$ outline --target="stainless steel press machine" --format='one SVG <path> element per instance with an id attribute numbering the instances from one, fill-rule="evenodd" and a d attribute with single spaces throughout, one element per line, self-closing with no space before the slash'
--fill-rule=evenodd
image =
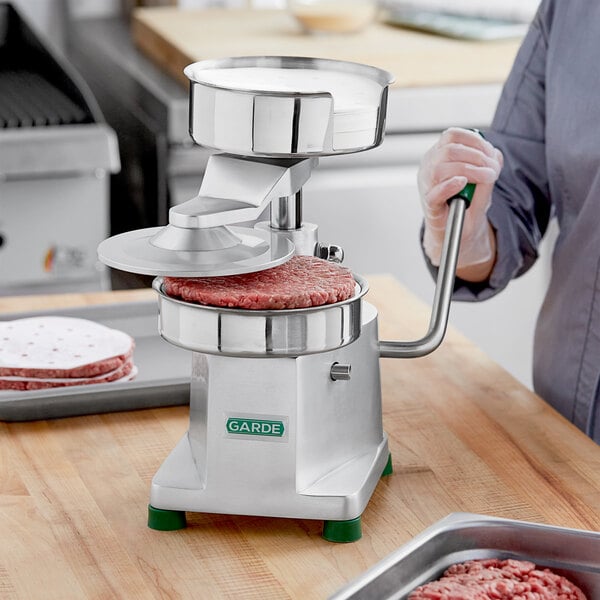
<path id="1" fill-rule="evenodd" d="M 227 309 L 187 303 L 164 294 L 161 276 L 193 277 L 238 274 L 275 267 L 298 253 L 340 262 L 344 256 L 341 248 L 319 244 L 316 225 L 302 222 L 302 189 L 321 156 L 352 153 L 374 148 L 383 141 L 388 88 L 393 79 L 389 73 L 369 66 L 339 61 L 296 57 L 238 57 L 194 63 L 184 70 L 190 81 L 190 134 L 196 143 L 213 150 L 197 197 L 170 209 L 168 226 L 123 233 L 100 244 L 99 258 L 109 266 L 126 271 L 157 276 L 153 284 L 158 296 L 160 335 L 167 341 L 192 351 L 192 369 L 189 429 L 152 479 L 148 526 L 161 530 L 185 527 L 185 511 L 209 512 L 325 520 L 323 536 L 332 541 L 352 541 L 360 537 L 360 517 L 381 475 L 391 473 L 391 457 L 383 428 L 379 357 L 419 357 L 437 348 L 445 333 L 464 213 L 474 189 L 469 185 L 452 204 L 429 330 L 423 339 L 409 342 L 379 341 L 376 308 L 362 299 L 369 289 L 366 280 L 355 274 L 356 294 L 345 302 L 304 309 L 276 310 Z M 271 220 L 255 223 L 268 207 Z"/>

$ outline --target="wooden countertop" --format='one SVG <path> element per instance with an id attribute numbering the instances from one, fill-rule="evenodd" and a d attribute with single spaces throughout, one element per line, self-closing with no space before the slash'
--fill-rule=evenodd
<path id="1" fill-rule="evenodd" d="M 187 86 L 189 81 L 183 74 L 183 68 L 194 61 L 232 56 L 263 55 L 310 56 L 366 63 L 390 71 L 397 78 L 391 87 L 407 87 L 502 83 L 506 79 L 520 43 L 518 39 L 480 42 L 459 40 L 412 31 L 376 22 L 362 32 L 349 34 L 317 35 L 305 35 L 292 16 L 283 10 L 211 9 L 184 9 L 171 7 L 137 8 L 132 18 L 132 35 L 137 46 L 156 63 Z"/>
<path id="2" fill-rule="evenodd" d="M 321 521 L 201 514 L 189 515 L 189 528 L 174 532 L 157 532 L 146 527 L 150 479 L 188 426 L 186 406 L 26 423 L 0 423 L 0 597 L 10 599 L 133 598 L 324 598 L 427 527 L 452 512 L 464 511 L 600 531 L 600 448 L 509 375 L 452 328 L 441 347 L 428 357 L 411 360 L 382 359 L 384 426 L 389 435 L 395 474 L 381 480 L 363 515 L 363 538 L 357 543 L 338 545 L 321 540 Z M 368 277 L 371 287 L 368 299 L 380 309 L 380 339 L 409 339 L 421 336 L 428 320 L 428 309 L 388 276 Z M 0 310 L 5 311 L 126 299 L 140 300 L 152 293 L 148 291 L 40 298 L 0 299 Z"/>

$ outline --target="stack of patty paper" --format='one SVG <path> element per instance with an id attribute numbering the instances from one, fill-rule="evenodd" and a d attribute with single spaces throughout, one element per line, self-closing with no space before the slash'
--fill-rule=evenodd
<path id="1" fill-rule="evenodd" d="M 133 363 L 134 341 L 128 334 L 85 319 L 53 316 L 42 316 L 0 322 L 0 389 L 25 391 L 59 387 L 129 381 L 137 375 L 137 368 Z"/>

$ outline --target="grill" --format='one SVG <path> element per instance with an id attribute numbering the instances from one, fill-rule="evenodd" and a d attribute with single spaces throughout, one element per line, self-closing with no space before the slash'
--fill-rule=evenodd
<path id="1" fill-rule="evenodd" d="M 68 96 L 37 73 L 25 70 L 10 70 L 0 73 L 0 128 L 39 127 L 60 125 L 79 124 L 89 122 L 89 114 L 75 103 Z"/>
<path id="2" fill-rule="evenodd" d="M 119 170 L 119 157 L 115 132 L 107 126 L 93 96 L 82 79 L 69 62 L 54 52 L 51 46 L 38 35 L 10 3 L 0 1 L 0 294 L 13 294 L 55 291 L 91 291 L 107 288 L 109 279 L 105 269 L 97 262 L 96 246 L 110 234 L 110 174 Z"/>

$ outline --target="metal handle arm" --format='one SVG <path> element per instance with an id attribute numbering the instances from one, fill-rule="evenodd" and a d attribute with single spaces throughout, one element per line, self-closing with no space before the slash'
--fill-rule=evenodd
<path id="1" fill-rule="evenodd" d="M 430 322 L 427 334 L 421 339 L 407 342 L 389 341 L 379 341 L 380 357 L 393 358 L 409 358 L 420 357 L 430 353 L 438 347 L 444 338 L 447 326 L 451 300 L 454 284 L 461 237 L 465 213 L 469 201 L 459 196 L 450 201 L 448 223 L 445 234 L 443 245 L 440 265 L 437 278 Z"/>

